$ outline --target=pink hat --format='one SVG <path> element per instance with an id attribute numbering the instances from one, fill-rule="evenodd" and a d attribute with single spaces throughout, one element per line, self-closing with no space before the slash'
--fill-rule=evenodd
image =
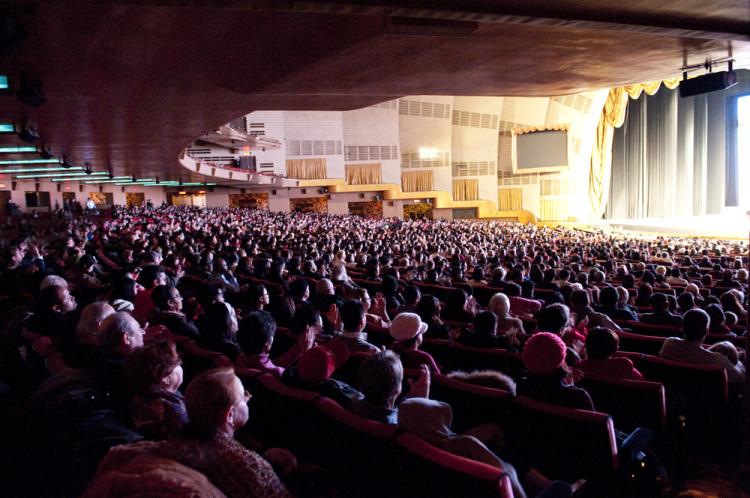
<path id="1" fill-rule="evenodd" d="M 531 373 L 540 375 L 552 373 L 562 365 L 566 356 L 566 346 L 562 339 L 557 335 L 546 332 L 541 332 L 535 334 L 527 341 L 523 351 L 522 356 L 525 366 Z"/>
<path id="2" fill-rule="evenodd" d="M 399 342 L 406 341 L 426 332 L 428 328 L 427 324 L 421 321 L 420 316 L 414 313 L 405 312 L 397 315 L 391 323 L 389 331 L 394 341 Z"/>
<path id="3" fill-rule="evenodd" d="M 324 345 L 316 346 L 304 352 L 300 357 L 298 361 L 298 370 L 300 378 L 304 381 L 310 383 L 319 383 L 329 378 L 333 372 L 347 361 L 349 356 L 348 348 L 345 343 L 341 341 L 334 340 Z"/>

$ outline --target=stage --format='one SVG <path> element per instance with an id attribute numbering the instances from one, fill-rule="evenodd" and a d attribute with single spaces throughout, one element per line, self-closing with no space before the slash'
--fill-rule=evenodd
<path id="1" fill-rule="evenodd" d="M 589 225 L 619 232 L 637 232 L 642 234 L 665 235 L 671 235 L 683 237 L 689 236 L 705 237 L 722 239 L 747 241 L 750 228 L 750 217 L 743 211 L 728 211 L 721 215 L 711 215 L 696 217 L 652 218 L 630 219 L 620 219 L 602 220 L 597 223 L 590 223 Z"/>

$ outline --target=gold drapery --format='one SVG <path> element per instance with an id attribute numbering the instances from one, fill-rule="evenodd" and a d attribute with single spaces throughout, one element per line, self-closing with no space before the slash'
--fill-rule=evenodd
<path id="1" fill-rule="evenodd" d="M 540 199 L 540 210 L 539 219 L 545 221 L 563 221 L 566 219 L 568 212 L 568 202 L 564 200 L 556 199 L 549 200 L 545 199 Z"/>
<path id="2" fill-rule="evenodd" d="M 461 180 L 453 180 L 453 201 L 478 200 L 478 179 L 463 179 Z"/>
<path id="3" fill-rule="evenodd" d="M 287 177 L 297 179 L 323 179 L 327 178 L 326 162 L 325 158 L 312 158 L 310 159 L 287 159 L 286 162 Z"/>
<path id="4" fill-rule="evenodd" d="M 522 209 L 522 189 L 518 188 L 514 188 L 512 189 L 499 189 L 498 194 L 498 209 L 501 211 L 513 211 Z"/>
<path id="5" fill-rule="evenodd" d="M 382 184 L 382 168 L 381 163 L 372 163 L 370 164 L 345 164 L 345 171 L 346 183 L 350 185 L 377 184 Z"/>
<path id="6" fill-rule="evenodd" d="M 612 144 L 614 129 L 621 127 L 625 120 L 628 98 L 637 99 L 644 92 L 649 95 L 654 95 L 663 83 L 666 88 L 672 89 L 677 87 L 679 83 L 679 78 L 666 80 L 643 83 L 621 87 L 611 89 L 605 101 L 597 128 L 590 162 L 589 183 L 589 202 L 591 215 L 595 220 L 602 216 L 608 199 L 611 173 L 612 155 Z"/>
<path id="7" fill-rule="evenodd" d="M 433 171 L 425 170 L 421 171 L 402 172 L 401 177 L 402 192 L 416 192 L 433 191 Z"/>

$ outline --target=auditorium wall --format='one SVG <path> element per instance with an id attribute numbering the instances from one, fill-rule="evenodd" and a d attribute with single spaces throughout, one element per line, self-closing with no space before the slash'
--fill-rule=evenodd
<path id="1" fill-rule="evenodd" d="M 400 184 L 400 166 L 398 117 L 397 100 L 385 102 L 381 105 L 368 107 L 342 113 L 344 156 L 345 164 L 363 164 L 380 163 L 382 171 L 382 182 Z"/>
<path id="2" fill-rule="evenodd" d="M 324 158 L 326 162 L 327 178 L 344 178 L 343 131 L 343 124 L 342 111 L 283 111 L 284 134 L 283 138 L 285 143 L 287 159 Z M 325 142 L 333 142 L 334 149 L 329 151 L 325 150 Z M 298 154 L 295 145 L 297 141 L 301 142 L 299 153 Z M 309 151 L 304 149 L 308 142 L 311 142 Z M 322 145 L 323 149 L 316 149 Z M 252 113 L 248 119 L 252 118 Z M 284 163 L 284 173 L 286 168 Z"/>
<path id="3" fill-rule="evenodd" d="M 61 192 L 57 191 L 58 183 L 43 181 L 39 182 L 39 192 L 50 192 L 50 208 L 54 209 L 56 201 L 61 208 L 63 204 L 63 192 L 75 192 L 76 200 L 84 204 L 89 196 L 89 192 L 99 192 L 99 185 L 84 185 L 83 191 L 79 191 L 79 185 L 75 182 L 62 182 Z M 151 200 L 155 206 L 159 206 L 166 199 L 162 188 L 131 186 L 125 187 L 125 193 L 122 186 L 102 185 L 102 192 L 112 193 L 114 205 L 126 206 L 126 192 L 143 192 L 146 200 Z M 25 195 L 26 191 L 36 191 L 36 182 L 27 182 L 17 181 L 15 190 L 11 189 L 11 180 L 5 180 L 1 183 L 6 187 L 0 187 L 0 190 L 9 191 L 13 202 L 17 204 L 22 212 L 29 212 L 34 210 L 27 207 Z M 40 211 L 46 211 L 46 209 L 36 209 Z"/>

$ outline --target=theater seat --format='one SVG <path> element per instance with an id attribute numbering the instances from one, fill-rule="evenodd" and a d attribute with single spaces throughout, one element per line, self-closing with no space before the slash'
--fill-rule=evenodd
<path id="1" fill-rule="evenodd" d="M 507 422 L 507 413 L 512 397 L 509 392 L 499 389 L 474 385 L 467 382 L 442 375 L 433 375 L 430 394 L 431 398 L 445 402 L 452 406 L 453 414 L 453 428 L 456 432 L 460 433 L 486 422 L 493 422 L 504 426 Z"/>
<path id="2" fill-rule="evenodd" d="M 608 414 L 613 417 L 616 429 L 629 432 L 638 427 L 642 427 L 658 431 L 664 428 L 666 421 L 666 403 L 664 386 L 659 382 L 616 379 L 587 374 L 577 384 L 589 393 L 597 410 Z"/>
<path id="3" fill-rule="evenodd" d="M 627 351 L 657 355 L 662 348 L 665 338 L 651 335 L 639 334 L 628 330 L 617 332 L 620 340 L 619 348 L 623 351 Z"/>
<path id="4" fill-rule="evenodd" d="M 524 397 L 518 397 L 511 403 L 509 424 L 505 434 L 511 446 L 524 460 L 552 479 L 559 479 L 571 482 L 581 478 L 593 480 L 605 480 L 611 477 L 618 468 L 618 454 L 612 418 L 607 414 L 583 410 L 565 408 L 544 403 Z"/>
<path id="5" fill-rule="evenodd" d="M 432 355 L 445 372 L 455 371 L 490 370 L 500 371 L 514 378 L 520 378 L 525 369 L 520 355 L 503 349 L 481 348 L 468 347 L 445 339 L 435 339 L 425 338 L 421 348 Z"/>
<path id="6" fill-rule="evenodd" d="M 363 362 L 373 354 L 364 352 L 351 351 L 346 362 L 334 372 L 332 377 L 355 387 L 359 385 L 358 378 L 359 370 Z"/>
<path id="7" fill-rule="evenodd" d="M 403 485 L 400 491 L 404 496 L 430 498 L 440 496 L 487 497 L 513 498 L 513 493 L 509 477 L 502 469 L 452 454 L 434 446 L 412 434 L 404 433 L 397 436 L 394 441 L 397 451 L 396 457 L 401 471 Z"/>
<path id="8" fill-rule="evenodd" d="M 666 337 L 681 336 L 680 326 L 664 325 L 657 325 L 634 321 L 626 321 L 622 326 L 627 329 L 631 330 L 637 334 L 647 335 L 659 337 Z"/>

